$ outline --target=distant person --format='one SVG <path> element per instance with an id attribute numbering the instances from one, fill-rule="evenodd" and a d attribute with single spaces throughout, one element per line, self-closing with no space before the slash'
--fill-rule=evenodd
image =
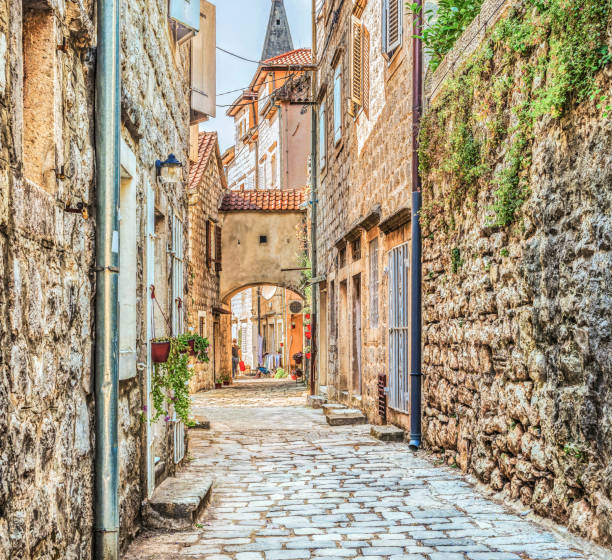
<path id="1" fill-rule="evenodd" d="M 237 374 L 239 362 L 240 362 L 240 349 L 235 338 L 232 341 L 232 376 L 235 380 Z"/>

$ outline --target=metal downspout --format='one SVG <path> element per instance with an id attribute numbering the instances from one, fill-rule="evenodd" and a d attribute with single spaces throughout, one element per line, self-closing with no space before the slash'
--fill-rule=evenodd
<path id="1" fill-rule="evenodd" d="M 119 60 L 119 0 L 97 0 L 97 48 L 95 110 L 96 171 L 96 283 L 95 336 L 95 404 L 95 558 L 99 560 L 116 560 L 119 556 L 118 454 L 117 446 L 118 434 L 117 414 L 118 404 L 118 295 L 119 235 L 118 231 L 120 79 Z"/>
<path id="2" fill-rule="evenodd" d="M 421 444 L 421 386 L 422 382 L 421 353 L 422 318 L 421 291 L 421 278 L 422 274 L 420 213 L 422 202 L 418 155 L 418 139 L 422 109 L 423 65 L 421 33 L 422 17 L 422 0 L 416 0 L 416 5 L 413 27 L 412 51 L 413 59 L 413 117 L 411 173 L 412 179 L 411 257 L 411 335 L 410 364 L 410 449 L 417 450 Z"/>
<path id="3" fill-rule="evenodd" d="M 317 274 L 317 220 L 318 188 L 317 181 L 318 177 L 317 144 L 317 106 L 314 102 L 316 93 L 316 68 L 312 73 L 312 82 L 311 86 L 313 99 L 311 107 L 311 218 L 311 274 L 314 279 Z M 311 342 L 310 379 L 310 394 L 314 396 L 316 389 L 316 368 L 318 351 L 317 346 L 317 306 L 318 284 L 311 284 Z M 316 66 L 316 0 L 312 0 L 312 63 Z"/>

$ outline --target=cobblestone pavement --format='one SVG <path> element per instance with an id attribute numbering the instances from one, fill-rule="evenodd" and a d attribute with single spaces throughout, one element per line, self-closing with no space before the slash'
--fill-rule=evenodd
<path id="1" fill-rule="evenodd" d="M 212 430 L 190 433 L 190 462 L 186 468 L 195 476 L 213 476 L 215 480 L 212 500 L 198 525 L 186 532 L 145 532 L 133 543 L 125 557 L 129 560 L 141 559 L 274 560 L 322 559 L 415 560 L 535 560 L 612 558 L 607 553 L 583 552 L 577 540 L 547 530 L 480 494 L 458 473 L 449 468 L 434 466 L 424 455 L 411 453 L 405 444 L 383 444 L 370 437 L 368 426 L 328 427 L 321 411 L 305 407 L 304 388 L 288 382 L 238 382 L 234 387 L 195 395 L 193 408 L 209 417 Z"/>

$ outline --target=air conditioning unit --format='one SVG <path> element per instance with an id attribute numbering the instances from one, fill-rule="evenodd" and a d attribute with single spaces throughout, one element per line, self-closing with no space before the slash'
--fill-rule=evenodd
<path id="1" fill-rule="evenodd" d="M 291 301 L 289 305 L 289 309 L 292 314 L 299 314 L 302 312 L 303 308 L 303 303 L 299 301 L 295 300 Z"/>

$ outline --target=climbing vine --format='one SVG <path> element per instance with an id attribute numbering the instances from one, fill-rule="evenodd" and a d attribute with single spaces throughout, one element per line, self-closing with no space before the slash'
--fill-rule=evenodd
<path id="1" fill-rule="evenodd" d="M 533 142 L 538 124 L 548 119 L 560 119 L 573 107 L 589 99 L 594 100 L 604 119 L 611 115 L 610 101 L 597 86 L 597 78 L 601 69 L 612 61 L 607 45 L 607 29 L 612 6 L 612 0 L 525 0 L 492 28 L 487 38 L 459 73 L 446 81 L 442 91 L 423 119 L 420 137 L 420 168 L 423 179 L 424 203 L 421 215 L 423 224 L 429 226 L 433 220 L 446 231 L 455 228 L 457 214 L 477 209 L 482 200 L 491 200 L 485 209 L 490 226 L 506 227 L 516 222 L 529 192 L 528 172 L 531 165 Z M 481 199 L 482 188 L 492 184 L 491 192 Z"/>

